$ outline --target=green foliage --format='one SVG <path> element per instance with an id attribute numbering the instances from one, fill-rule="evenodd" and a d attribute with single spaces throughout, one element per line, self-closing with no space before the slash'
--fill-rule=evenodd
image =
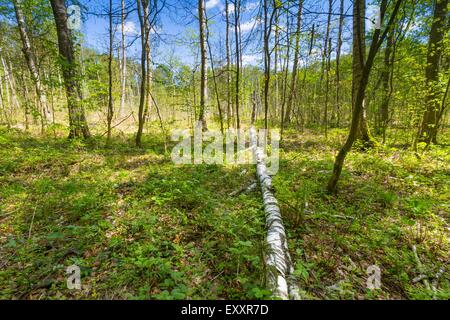
<path id="1" fill-rule="evenodd" d="M 174 299 L 261 298 L 270 296 L 264 288 L 263 249 L 264 218 L 258 193 L 229 198 L 228 194 L 251 179 L 253 172 L 242 175 L 240 168 L 212 166 L 174 166 L 163 154 L 160 139 L 152 138 L 157 144 L 144 144 L 144 149 L 139 150 L 129 147 L 127 142 L 112 140 L 110 148 L 105 148 L 103 140 L 93 139 L 89 141 L 42 138 L 36 139 L 31 136 L 0 129 L 0 198 L 0 265 L 5 266 L 0 273 L 0 298 L 85 298 Z M 67 290 L 65 282 L 65 268 L 73 263 L 81 266 L 83 290 L 79 292 Z"/>

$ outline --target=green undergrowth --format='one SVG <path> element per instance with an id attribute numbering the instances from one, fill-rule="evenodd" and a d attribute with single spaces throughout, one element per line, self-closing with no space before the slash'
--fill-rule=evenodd
<path id="1" fill-rule="evenodd" d="M 289 244 L 296 263 L 296 273 L 308 299 L 450 299 L 448 263 L 449 255 L 449 206 L 450 146 L 435 146 L 418 157 L 408 146 L 395 144 L 389 141 L 373 150 L 362 152 L 354 151 L 348 154 L 336 196 L 325 193 L 325 187 L 332 171 L 334 158 L 345 137 L 345 133 L 334 129 L 326 142 L 322 136 L 309 132 L 303 133 L 287 132 L 279 173 L 273 181 L 289 233 Z M 373 290 L 367 288 L 367 267 L 377 265 L 381 271 L 381 288 Z M 421 275 L 425 276 L 429 285 L 428 289 L 424 281 L 413 281 Z M 421 268 L 414 256 L 412 246 L 416 246 Z M 446 271 L 435 279 L 441 268 Z M 436 290 L 431 287 L 434 281 Z"/>
<path id="2" fill-rule="evenodd" d="M 0 138 L 0 299 L 73 299 L 246 299 L 263 298 L 269 294 L 264 288 L 264 275 L 262 259 L 264 246 L 264 214 L 257 193 L 230 197 L 229 194 L 255 178 L 251 167 L 225 167 L 213 165 L 179 166 L 173 165 L 170 158 L 164 155 L 163 141 L 152 135 L 146 137 L 143 149 L 132 147 L 132 140 L 114 140 L 108 149 L 104 147 L 104 141 L 93 139 L 87 142 L 37 138 L 21 133 L 11 133 L 1 130 Z M 66 289 L 66 268 L 74 264 L 81 267 L 82 291 Z"/>
<path id="3" fill-rule="evenodd" d="M 134 148 L 132 135 L 113 139 L 108 148 L 103 138 L 93 138 L 87 141 L 68 141 L 63 137 L 41 137 L 0 128 L 0 299 L 262 299 L 271 297 L 265 286 L 264 252 L 265 220 L 260 191 L 236 192 L 255 181 L 254 166 L 174 165 L 164 150 L 164 142 L 157 132 L 146 134 L 142 149 Z M 295 265 L 295 274 L 305 299 L 450 299 L 448 265 L 449 177 L 450 147 L 436 146 L 418 156 L 409 147 L 393 141 L 364 152 L 353 151 L 348 155 L 336 195 L 326 194 L 325 187 L 333 166 L 333 159 L 345 138 L 346 130 L 330 130 L 328 140 L 316 132 L 286 132 L 281 153 L 280 171 L 274 178 L 275 193 L 280 205 L 288 234 L 290 251 Z M 75 264 L 81 268 L 82 291 L 66 289 L 67 267 Z M 377 265 L 381 271 L 381 289 L 367 289 L 367 267 Z M 413 246 L 417 248 L 421 269 L 414 256 Z M 428 289 L 424 280 L 414 281 L 419 275 L 428 280 Z M 435 276 L 444 268 L 445 272 L 436 281 Z"/>

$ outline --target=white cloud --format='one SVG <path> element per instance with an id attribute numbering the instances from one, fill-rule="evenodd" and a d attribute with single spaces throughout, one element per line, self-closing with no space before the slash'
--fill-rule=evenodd
<path id="1" fill-rule="evenodd" d="M 368 19 L 366 19 L 366 29 L 369 30 L 373 30 L 378 22 L 380 17 L 379 18 L 380 12 L 380 7 L 376 5 L 368 5 L 366 11 L 366 15 Z"/>
<path id="2" fill-rule="evenodd" d="M 241 32 L 243 32 L 243 33 L 251 31 L 252 29 L 261 23 L 261 20 L 257 19 L 252 19 L 248 21 L 241 24 L 240 29 L 241 27 Z"/>
<path id="3" fill-rule="evenodd" d="M 245 5 L 244 11 L 247 12 L 252 11 L 258 7 L 259 7 L 259 3 L 257 1 L 255 2 L 250 2 Z"/>
<path id="4" fill-rule="evenodd" d="M 256 55 L 243 55 L 242 57 L 242 61 L 243 65 L 258 65 L 259 61 L 258 56 Z"/>
<path id="5" fill-rule="evenodd" d="M 233 3 L 229 3 L 228 6 L 228 13 L 230 14 L 234 14 L 234 5 Z M 224 8 L 224 15 L 225 13 L 225 6 Z"/>
<path id="6" fill-rule="evenodd" d="M 135 23 L 131 21 L 127 21 L 124 26 L 124 33 L 130 36 L 139 34 Z"/>
<path id="7" fill-rule="evenodd" d="M 220 5 L 220 0 L 208 0 L 205 5 L 206 10 L 207 9 L 211 9 L 216 7 Z"/>

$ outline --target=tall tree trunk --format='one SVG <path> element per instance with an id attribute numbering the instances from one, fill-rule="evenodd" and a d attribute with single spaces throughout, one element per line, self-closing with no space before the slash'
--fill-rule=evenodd
<path id="1" fill-rule="evenodd" d="M 270 14 L 269 0 L 264 0 L 263 6 L 264 16 L 264 33 L 263 37 L 264 43 L 264 123 L 265 129 L 268 129 L 268 120 L 269 100 L 270 80 L 271 62 L 270 39 L 273 24 L 273 20 L 277 10 L 277 2 L 273 0 L 273 8 Z"/>
<path id="2" fill-rule="evenodd" d="M 0 57 L 4 69 L 5 81 L 6 88 L 7 94 L 7 98 L 11 115 L 11 117 L 14 113 L 15 109 L 19 110 L 21 109 L 16 90 L 15 83 L 13 76 L 11 65 L 9 67 L 7 61 L 2 57 Z M 11 96 L 9 93 L 9 89 L 11 89 Z"/>
<path id="3" fill-rule="evenodd" d="M 356 99 L 363 74 L 366 47 L 365 42 L 365 17 L 366 9 L 364 0 L 355 0 L 353 6 L 353 13 L 354 17 L 353 22 L 353 40 L 352 63 L 353 74 L 352 89 L 352 102 L 353 110 L 355 107 Z M 359 117 L 359 126 L 357 138 L 360 140 L 364 148 L 370 148 L 374 146 L 375 142 L 371 136 L 368 126 L 366 114 L 365 99 L 362 104 L 362 108 Z"/>
<path id="4" fill-rule="evenodd" d="M 286 45 L 285 43 L 286 48 L 286 52 L 282 66 L 282 74 L 284 75 L 283 82 L 283 89 L 281 107 L 281 122 L 280 143 L 283 140 L 284 129 L 287 122 L 286 119 L 286 112 L 285 112 L 288 96 L 288 85 L 289 67 L 291 48 L 291 39 L 290 35 L 291 31 L 291 23 L 289 13 L 286 18 Z M 289 117 L 290 119 L 290 114 Z"/>
<path id="5" fill-rule="evenodd" d="M 346 141 L 340 150 L 335 161 L 332 175 L 328 183 L 327 188 L 328 192 L 335 192 L 342 170 L 346 155 L 351 149 L 357 137 L 358 130 L 360 125 L 360 119 L 364 102 L 366 90 L 373 64 L 377 53 L 388 32 L 393 26 L 398 11 L 403 0 L 397 0 L 395 4 L 390 18 L 383 33 L 377 28 L 374 33 L 368 56 L 366 61 L 361 61 L 363 68 L 360 79 L 360 82 L 357 86 L 357 91 L 353 101 L 355 101 L 352 113 L 352 121 L 350 131 Z M 359 29 L 361 17 L 359 13 L 353 16 L 354 21 L 353 26 L 354 29 Z M 381 5 L 381 20 L 382 22 L 386 12 L 387 0 L 382 0 Z M 354 5 L 360 6 L 364 0 L 355 0 Z M 354 48 L 358 53 L 361 46 L 355 45 Z M 356 37 L 356 42 L 359 42 L 361 38 Z M 354 34 L 359 33 L 354 30 Z"/>
<path id="6" fill-rule="evenodd" d="M 211 66 L 212 75 L 217 104 L 220 123 L 220 125 L 222 136 L 224 133 L 224 127 L 222 110 L 221 106 L 219 93 L 214 65 L 214 59 L 213 61 L 212 51 L 209 40 L 209 34 L 210 36 L 209 30 L 208 23 L 206 23 L 206 42 L 208 47 L 209 55 Z"/>
<path id="7" fill-rule="evenodd" d="M 236 74 L 235 93 L 236 127 L 238 131 L 240 128 L 240 114 L 239 110 L 240 104 L 240 84 L 241 68 L 240 36 L 239 28 L 240 20 L 240 0 L 236 0 L 234 4 L 234 14 L 235 22 L 234 20 L 235 38 L 236 60 Z"/>
<path id="8" fill-rule="evenodd" d="M 110 143 L 112 127 L 112 122 L 114 113 L 113 100 L 113 76 L 112 72 L 113 52 L 113 7 L 112 0 L 109 0 L 109 54 L 108 65 L 109 87 L 108 103 L 107 118 L 107 144 Z"/>
<path id="9" fill-rule="evenodd" d="M 229 16 L 229 0 L 225 0 L 226 20 L 226 70 L 227 92 L 227 127 L 230 128 L 232 119 L 232 113 L 231 90 L 231 72 L 230 67 L 231 69 L 230 47 L 230 38 L 229 31 L 230 27 Z"/>
<path id="10" fill-rule="evenodd" d="M 151 90 L 153 79 L 152 61 L 151 42 L 151 30 L 153 26 L 151 22 L 150 13 L 150 4 L 148 7 L 148 22 L 146 26 L 146 64 L 147 68 L 146 77 L 147 77 L 146 82 L 146 90 L 145 88 L 146 95 L 145 106 L 143 116 L 143 126 L 147 121 L 151 112 L 151 108 L 153 105 L 153 101 L 152 97 Z M 155 6 L 157 2 L 153 2 Z M 153 8 L 156 10 L 158 8 Z"/>
<path id="11" fill-rule="evenodd" d="M 329 9 L 328 13 L 327 24 L 325 44 L 324 50 L 325 64 L 325 75 L 326 81 L 325 88 L 324 119 L 323 123 L 325 128 L 325 138 L 328 138 L 328 114 L 329 92 L 329 80 L 330 64 L 331 42 L 330 31 L 331 17 L 333 6 L 333 0 L 329 0 Z"/>
<path id="12" fill-rule="evenodd" d="M 49 120 L 47 115 L 48 108 L 47 103 L 47 99 L 44 88 L 42 84 L 40 75 L 37 67 L 36 60 L 31 44 L 26 25 L 25 19 L 22 8 L 22 0 L 14 0 L 13 3 L 14 7 L 20 35 L 22 43 L 22 48 L 28 68 L 31 74 L 31 77 L 35 87 L 36 92 L 39 102 L 39 109 L 41 114 L 42 120 L 42 131 Z"/>
<path id="13" fill-rule="evenodd" d="M 340 108 L 341 106 L 340 97 L 340 61 L 342 45 L 342 37 L 344 22 L 344 0 L 340 0 L 340 15 L 339 20 L 338 35 L 336 51 L 336 99 L 335 106 L 336 126 L 339 127 L 340 125 L 341 112 Z"/>
<path id="14" fill-rule="evenodd" d="M 440 96 L 443 94 L 444 90 L 439 81 L 439 75 L 441 68 L 441 60 L 443 56 L 445 43 L 444 40 L 449 31 L 449 23 L 447 22 L 448 14 L 448 8 L 449 0 L 435 0 L 434 8 L 433 21 L 431 28 L 429 39 L 427 57 L 427 63 L 425 72 L 427 93 L 425 100 L 426 109 L 423 118 L 419 134 L 419 140 L 428 143 L 432 142 L 436 144 L 437 129 L 439 125 L 438 121 L 440 109 Z"/>
<path id="15" fill-rule="evenodd" d="M 2 76 L 0 72 L 0 109 L 1 107 L 3 117 L 7 125 L 8 130 L 11 126 L 11 121 L 10 121 L 8 113 L 3 99 L 3 89 Z"/>
<path id="16" fill-rule="evenodd" d="M 64 0 L 50 0 L 55 21 L 58 38 L 59 53 L 62 59 L 64 60 L 61 65 L 62 69 L 68 104 L 69 116 L 69 123 L 70 129 L 69 138 L 83 137 L 86 138 L 91 137 L 86 119 L 83 103 L 80 80 L 78 69 L 79 67 L 76 62 L 75 53 L 71 31 L 69 30 L 67 22 L 67 11 Z"/>
<path id="17" fill-rule="evenodd" d="M 297 22 L 295 38 L 295 45 L 294 58 L 292 72 L 291 80 L 290 91 L 288 98 L 286 110 L 286 114 L 284 117 L 284 124 L 290 123 L 291 117 L 292 108 L 295 95 L 296 95 L 298 70 L 299 55 L 300 49 L 300 36 L 301 30 L 302 20 L 303 0 L 299 0 L 298 5 Z"/>
<path id="18" fill-rule="evenodd" d="M 275 18 L 275 26 L 274 41 L 275 45 L 274 50 L 274 79 L 275 83 L 274 104 L 273 108 L 275 112 L 274 113 L 275 117 L 277 117 L 278 110 L 279 104 L 279 74 L 278 76 L 279 56 L 280 56 L 279 52 L 280 42 L 279 44 L 280 35 L 279 37 L 280 32 L 279 23 L 280 14 L 277 14 Z M 283 115 L 281 115 L 281 120 L 282 122 Z"/>
<path id="19" fill-rule="evenodd" d="M 325 90 L 326 90 L 325 95 L 325 104 L 324 117 L 325 137 L 327 140 L 328 136 L 328 114 L 329 98 L 330 78 L 331 55 L 330 53 L 331 45 L 331 36 L 329 39 L 327 54 L 326 61 L 326 67 L 325 74 L 326 80 L 325 78 L 326 83 Z M 332 1 L 333 0 L 330 0 L 330 6 Z"/>
<path id="20" fill-rule="evenodd" d="M 136 134 L 135 142 L 137 147 L 142 147 L 142 137 L 145 121 L 145 114 L 146 102 L 148 99 L 148 88 L 147 84 L 148 78 L 148 68 L 147 64 L 148 60 L 149 37 L 148 29 L 149 17 L 149 0 L 137 0 L 138 14 L 140 24 L 141 34 L 141 72 L 140 95 L 138 114 L 138 130 Z"/>
<path id="21" fill-rule="evenodd" d="M 387 41 L 385 50 L 384 55 L 384 66 L 381 77 L 382 77 L 383 94 L 382 101 L 380 107 L 380 122 L 381 132 L 383 136 L 383 143 L 385 142 L 386 136 L 386 132 L 389 120 L 389 103 L 391 98 L 392 90 L 390 83 L 391 77 L 393 70 L 393 62 L 392 58 L 395 35 L 394 30 L 391 30 L 387 37 Z"/>
<path id="22" fill-rule="evenodd" d="M 207 106 L 208 93 L 207 78 L 207 59 L 206 36 L 206 29 L 205 8 L 205 4 L 204 0 L 198 0 L 198 8 L 199 30 L 200 51 L 201 57 L 201 66 L 200 75 L 201 79 L 200 88 L 200 101 L 199 120 L 202 124 L 203 130 L 207 130 L 205 115 L 206 110 Z"/>
<path id="23" fill-rule="evenodd" d="M 121 7 L 121 35 L 122 39 L 121 44 L 122 48 L 121 53 L 122 53 L 121 62 L 122 66 L 121 71 L 122 72 L 121 77 L 121 102 L 119 115 L 122 116 L 124 112 L 126 100 L 127 70 L 127 54 L 125 28 L 125 22 L 126 18 L 125 9 L 125 0 L 122 0 Z"/>

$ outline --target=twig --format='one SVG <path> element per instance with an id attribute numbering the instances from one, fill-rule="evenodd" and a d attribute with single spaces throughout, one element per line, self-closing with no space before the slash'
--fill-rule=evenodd
<path id="1" fill-rule="evenodd" d="M 252 181 L 248 186 L 245 186 L 241 188 L 230 193 L 229 196 L 232 197 L 239 195 L 242 193 L 246 192 L 250 192 L 254 190 L 257 186 L 257 182 L 256 181 Z"/>
<path id="2" fill-rule="evenodd" d="M 28 239 L 32 238 L 31 237 L 31 234 L 33 225 L 36 212 L 37 206 L 35 206 L 34 209 L 32 218 L 29 230 Z"/>
<path id="3" fill-rule="evenodd" d="M 423 280 L 424 283 L 427 290 L 431 290 L 430 289 L 429 281 L 427 280 L 427 276 L 425 276 L 423 270 L 423 266 L 419 258 L 417 253 L 417 249 L 415 245 L 413 245 L 412 248 L 418 269 L 421 274 L 419 277 L 415 278 L 416 282 Z"/>
<path id="4" fill-rule="evenodd" d="M 110 128 L 111 130 L 115 128 L 124 122 L 133 115 L 133 112 L 128 115 L 128 116 L 121 120 L 121 121 Z M 108 133 L 108 131 L 104 132 L 104 133 L 99 136 L 102 137 Z"/>
<path id="5" fill-rule="evenodd" d="M 445 271 L 445 266 L 444 266 L 442 267 L 441 267 L 435 276 L 433 281 L 432 284 L 433 295 L 433 299 L 436 299 L 437 290 L 439 279 L 444 273 Z"/>

